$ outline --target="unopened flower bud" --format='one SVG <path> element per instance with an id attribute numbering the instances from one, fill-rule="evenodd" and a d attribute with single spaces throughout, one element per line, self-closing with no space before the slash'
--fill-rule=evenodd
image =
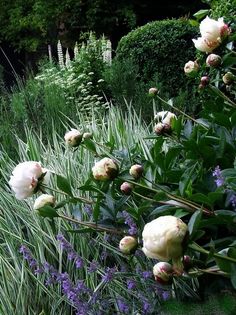
<path id="1" fill-rule="evenodd" d="M 143 172 L 143 166 L 138 164 L 134 164 L 136 165 L 132 165 L 129 171 L 129 173 L 133 178 L 138 179 L 142 176 Z"/>
<path id="2" fill-rule="evenodd" d="M 119 248 L 122 253 L 125 254 L 129 254 L 135 251 L 137 247 L 138 243 L 136 238 L 132 236 L 126 236 L 122 238 L 119 244 Z"/>
<path id="3" fill-rule="evenodd" d="M 133 185 L 131 183 L 125 182 L 120 186 L 120 189 L 122 192 L 123 193 L 126 195 L 130 195 L 133 189 Z"/>
<path id="4" fill-rule="evenodd" d="M 150 96 L 154 96 L 158 93 L 158 89 L 154 87 L 149 89 L 149 94 Z"/>
<path id="5" fill-rule="evenodd" d="M 223 82 L 227 85 L 229 85 L 233 83 L 236 79 L 236 78 L 231 72 L 227 72 L 223 77 Z"/>
<path id="6" fill-rule="evenodd" d="M 160 122 L 156 124 L 155 124 L 154 128 L 154 132 L 158 135 L 162 135 L 164 132 L 164 124 Z"/>
<path id="7" fill-rule="evenodd" d="M 190 256 L 186 255 L 184 255 L 183 260 L 183 264 L 185 269 L 189 269 L 192 265 L 192 260 Z"/>
<path id="8" fill-rule="evenodd" d="M 204 88 L 209 84 L 210 80 L 211 79 L 207 76 L 203 76 L 202 78 L 201 76 L 201 80 L 200 83 L 199 88 Z"/>
<path id="9" fill-rule="evenodd" d="M 33 208 L 35 210 L 37 210 L 47 205 L 49 205 L 53 207 L 55 204 L 55 197 L 51 195 L 45 194 L 43 194 L 37 198 L 34 203 Z"/>
<path id="10" fill-rule="evenodd" d="M 155 264 L 153 268 L 153 273 L 156 281 L 160 283 L 161 284 L 166 284 L 169 282 L 172 275 L 173 271 L 172 265 L 166 262 L 160 262 L 156 264 Z"/>
<path id="11" fill-rule="evenodd" d="M 93 136 L 93 134 L 88 132 L 87 132 L 83 134 L 83 139 L 91 139 Z"/>
<path id="12" fill-rule="evenodd" d="M 195 77 L 195 76 L 197 73 L 199 69 L 199 65 L 198 65 L 197 61 L 189 61 L 185 64 L 184 69 L 185 74 L 191 77 Z"/>
<path id="13" fill-rule="evenodd" d="M 79 131 L 75 129 L 71 129 L 71 131 L 69 131 L 65 134 L 64 138 L 67 145 L 72 147 L 76 147 L 77 146 L 81 143 L 83 136 L 83 134 Z"/>
<path id="14" fill-rule="evenodd" d="M 94 167 L 92 168 L 92 172 L 95 179 L 98 180 L 104 181 L 105 180 L 113 179 L 118 175 L 119 169 L 119 168 L 116 162 L 113 160 L 109 158 L 106 157 L 101 160 L 95 163 Z"/>
<path id="15" fill-rule="evenodd" d="M 206 65 L 212 67 L 217 67 L 221 64 L 222 60 L 220 56 L 215 54 L 211 54 L 207 57 L 206 61 Z"/>

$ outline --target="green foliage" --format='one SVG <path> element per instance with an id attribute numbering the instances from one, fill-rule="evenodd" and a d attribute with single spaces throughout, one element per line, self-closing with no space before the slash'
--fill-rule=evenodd
<path id="1" fill-rule="evenodd" d="M 211 8 L 211 16 L 214 18 L 222 17 L 226 18 L 226 20 L 227 22 L 233 18 L 235 14 L 236 5 L 236 1 L 234 0 L 216 1 L 218 0 L 205 0 L 202 2 L 205 2 L 209 4 Z"/>
<path id="2" fill-rule="evenodd" d="M 196 36 L 197 30 L 193 27 L 189 25 L 187 21 L 183 20 L 164 20 L 150 23 L 138 28 L 122 38 L 119 43 L 116 53 L 116 58 L 125 64 L 125 60 L 131 59 L 137 69 L 138 76 L 138 80 L 143 83 L 151 85 L 153 82 L 157 82 L 157 86 L 160 90 L 162 94 L 168 97 L 173 97 L 178 95 L 182 92 L 186 93 L 183 107 L 189 110 L 194 109 L 194 95 L 196 93 L 191 82 L 186 82 L 183 70 L 184 64 L 194 56 L 194 50 L 190 40 Z M 189 104 L 191 102 L 191 108 Z"/>

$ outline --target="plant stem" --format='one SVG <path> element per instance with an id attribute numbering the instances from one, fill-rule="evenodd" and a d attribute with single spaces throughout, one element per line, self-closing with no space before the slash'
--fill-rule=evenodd
<path id="1" fill-rule="evenodd" d="M 95 223 L 87 222 L 80 221 L 64 215 L 63 214 L 59 214 L 59 218 L 61 218 L 68 221 L 85 226 L 92 229 L 109 233 L 114 234 L 121 235 L 125 235 L 125 232 L 124 232 L 120 230 L 107 228 L 99 226 Z"/>
<path id="2" fill-rule="evenodd" d="M 191 120 L 200 125 L 207 130 L 209 129 L 204 125 L 199 122 L 187 114 L 185 113 L 181 110 L 173 105 L 172 105 L 163 99 L 158 95 L 156 95 L 157 98 L 165 104 L 169 106 L 175 110 L 176 111 L 180 113 L 184 116 Z"/>
<path id="3" fill-rule="evenodd" d="M 158 185 L 158 188 L 164 192 L 165 192 L 167 197 L 176 201 L 180 203 L 180 207 L 181 205 L 181 203 L 191 208 L 192 209 L 197 210 L 201 209 L 203 212 L 204 213 L 208 215 L 214 215 L 214 213 L 208 209 L 202 208 L 202 206 L 194 204 L 181 198 L 182 197 L 177 197 L 174 195 L 170 193 L 166 192 L 166 190 L 162 188 L 162 187 Z M 137 186 L 151 191 L 158 194 L 159 192 L 159 191 L 150 187 L 142 185 L 142 184 L 126 179 L 122 179 L 125 181 Z"/>
<path id="4" fill-rule="evenodd" d="M 220 96 L 233 107 L 236 108 L 236 103 L 235 103 L 221 91 L 215 87 L 211 85 L 209 85 L 209 88 L 214 92 Z"/>
<path id="5" fill-rule="evenodd" d="M 56 188 L 49 187 L 43 184 L 41 184 L 42 187 L 54 192 L 65 195 L 65 196 L 73 198 L 80 200 L 85 203 L 89 204 L 93 204 L 94 203 L 93 201 L 83 197 L 77 197 L 71 196 L 64 192 L 60 190 L 54 189 Z"/>

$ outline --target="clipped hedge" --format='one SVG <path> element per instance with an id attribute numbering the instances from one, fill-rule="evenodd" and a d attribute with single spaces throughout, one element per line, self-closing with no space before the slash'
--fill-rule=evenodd
<path id="1" fill-rule="evenodd" d="M 130 58 L 138 68 L 139 74 L 139 79 L 145 83 L 157 80 L 162 88 L 162 92 L 167 94 L 170 97 L 178 95 L 181 89 L 184 93 L 188 88 L 189 83 L 186 79 L 183 69 L 185 63 L 189 60 L 194 59 L 195 54 L 195 50 L 191 39 L 197 36 L 198 30 L 189 24 L 187 20 L 178 19 L 180 20 L 172 19 L 152 22 L 147 24 L 132 31 L 122 38 L 119 43 L 117 48 L 116 55 L 117 60 L 121 61 Z"/>

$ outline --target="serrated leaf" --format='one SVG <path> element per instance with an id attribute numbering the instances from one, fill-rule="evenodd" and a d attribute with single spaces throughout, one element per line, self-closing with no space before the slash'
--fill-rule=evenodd
<path id="1" fill-rule="evenodd" d="M 188 228 L 190 236 L 192 235 L 195 230 L 197 230 L 198 227 L 201 220 L 202 212 L 201 210 L 197 210 L 191 217 L 188 224 Z"/>
<path id="2" fill-rule="evenodd" d="M 73 196 L 70 185 L 69 181 L 64 177 L 60 175 L 56 175 L 57 177 L 57 186 L 60 190 L 73 197 Z"/>

